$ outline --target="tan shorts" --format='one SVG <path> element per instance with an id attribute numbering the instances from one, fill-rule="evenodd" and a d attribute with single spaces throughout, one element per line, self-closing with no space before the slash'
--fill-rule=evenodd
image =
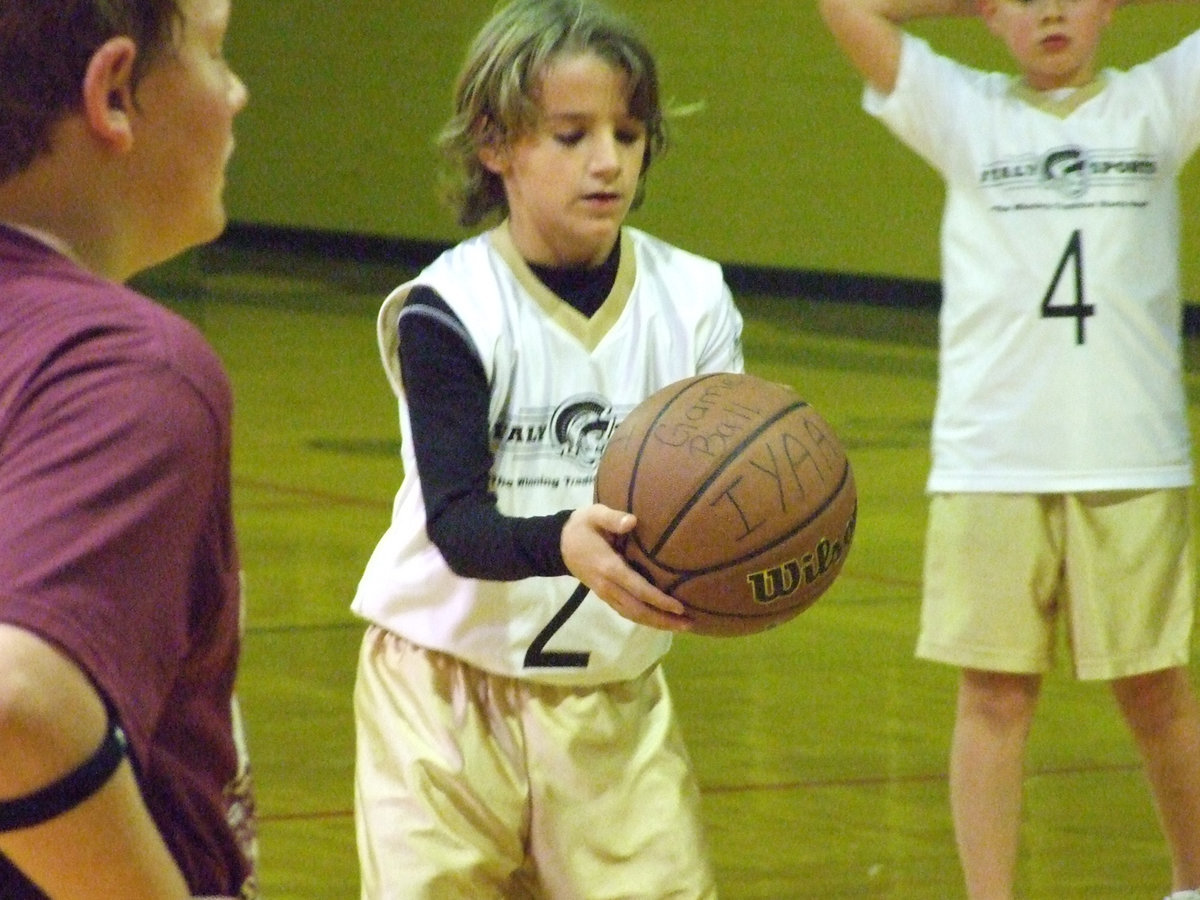
<path id="1" fill-rule="evenodd" d="M 917 652 L 919 657 L 980 670 L 1040 674 L 1052 668 L 1061 627 L 1079 679 L 1106 680 L 1187 664 L 1194 608 L 1191 521 L 1187 488 L 1144 492 L 1099 492 L 1072 494 L 940 494 L 931 498 L 925 558 L 925 587 Z"/>
<path id="2" fill-rule="evenodd" d="M 491 675 L 450 657 L 420 648 L 380 628 L 370 627 L 363 642 L 355 692 L 356 748 L 356 819 L 363 897 L 372 900 L 494 900 L 514 898 L 674 898 L 692 900 L 717 897 L 701 825 L 699 793 L 660 666 L 632 682 L 583 688 L 549 686 Z"/>

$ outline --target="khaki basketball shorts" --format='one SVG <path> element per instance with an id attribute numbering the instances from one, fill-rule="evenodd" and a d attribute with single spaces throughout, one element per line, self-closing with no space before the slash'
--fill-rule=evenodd
<path id="1" fill-rule="evenodd" d="M 362 644 L 355 694 L 356 737 L 355 810 L 363 898 L 374 900 L 558 900 L 642 897 L 715 900 L 716 892 L 701 822 L 699 793 L 660 665 L 633 681 L 586 687 L 563 687 L 495 676 L 371 625 Z"/>
<path id="2" fill-rule="evenodd" d="M 1108 680 L 1187 664 L 1194 614 L 1194 586 L 1189 489 L 1147 491 L 1093 492 L 1070 494 L 938 494 L 930 498 L 918 656 L 966 668 L 1013 673 L 1044 673 L 1053 667 L 1059 645 L 1065 643 L 1078 679 Z"/>

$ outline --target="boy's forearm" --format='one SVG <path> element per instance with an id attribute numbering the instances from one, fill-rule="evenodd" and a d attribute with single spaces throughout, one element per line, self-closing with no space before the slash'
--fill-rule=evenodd
<path id="1" fill-rule="evenodd" d="M 901 27 L 905 22 L 923 18 L 976 16 L 978 0 L 820 0 L 820 9 L 825 22 L 845 55 L 871 86 L 880 92 L 891 93 L 898 74 L 903 37 Z"/>
<path id="2" fill-rule="evenodd" d="M 877 12 L 894 23 L 899 24 L 918 19 L 946 17 L 972 17 L 978 15 L 978 0 L 862 0 L 866 4 L 872 6 Z"/>

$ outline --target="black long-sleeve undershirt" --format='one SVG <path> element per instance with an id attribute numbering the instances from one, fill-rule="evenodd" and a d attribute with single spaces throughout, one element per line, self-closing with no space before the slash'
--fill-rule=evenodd
<path id="1" fill-rule="evenodd" d="M 419 285 L 410 292 L 398 325 L 400 367 L 406 391 L 415 454 L 426 508 L 428 534 L 454 572 L 462 576 L 499 581 L 568 574 L 561 553 L 561 531 L 572 510 L 534 517 L 514 517 L 501 514 L 489 485 L 493 456 L 490 449 L 489 421 L 490 385 L 478 355 L 447 303 L 433 289 Z M 551 290 L 585 315 L 592 316 L 611 291 L 620 257 L 616 248 L 607 261 L 597 269 L 555 269 L 530 267 Z"/>

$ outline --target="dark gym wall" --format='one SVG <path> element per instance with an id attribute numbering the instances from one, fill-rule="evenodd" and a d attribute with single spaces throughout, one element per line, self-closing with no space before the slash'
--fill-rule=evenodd
<path id="1" fill-rule="evenodd" d="M 699 112 L 674 122 L 674 144 L 650 174 L 647 202 L 631 223 L 723 262 L 765 267 L 936 279 L 937 233 L 942 188 L 933 173 L 860 110 L 860 83 L 833 47 L 812 0 L 613 0 L 639 23 L 658 56 L 665 94 L 678 104 L 704 104 Z M 238 121 L 238 148 L 229 174 L 230 216 L 238 222 L 428 241 L 455 241 L 464 235 L 436 201 L 433 136 L 447 115 L 451 85 L 467 43 L 494 7 L 488 0 L 236 0 L 227 54 L 251 89 L 251 104 Z M 1126 67 L 1200 27 L 1200 6 L 1163 3 L 1119 11 L 1104 48 L 1104 64 Z M 1004 51 L 978 21 L 922 23 L 916 30 L 941 49 L 980 66 L 1005 67 Z M 1200 176 L 1192 166 L 1185 178 L 1184 289 L 1188 300 L 1200 299 L 1200 231 L 1190 223 L 1200 217 Z"/>

